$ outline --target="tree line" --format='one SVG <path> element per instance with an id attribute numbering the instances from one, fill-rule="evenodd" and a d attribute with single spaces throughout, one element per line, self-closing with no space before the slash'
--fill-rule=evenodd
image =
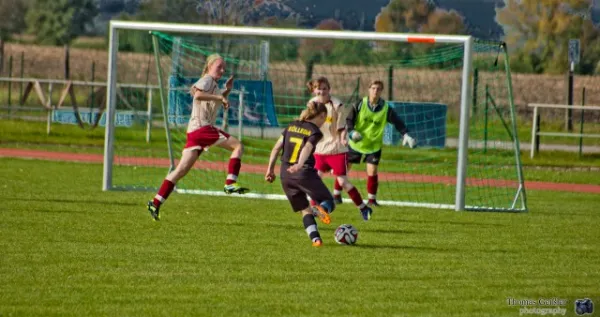
<path id="1" fill-rule="evenodd" d="M 2 0 L 0 6 L 0 46 L 14 34 L 28 33 L 34 36 L 36 43 L 51 45 L 68 45 L 79 36 L 98 33 L 97 21 L 103 10 L 112 7 L 121 12 L 117 18 L 128 20 L 231 25 L 256 25 L 274 27 L 297 27 L 302 20 L 302 15 L 290 9 L 288 0 L 51 0 Z M 496 20 L 504 30 L 504 39 L 510 51 L 513 70 L 519 72 L 542 73 L 561 73 L 567 70 L 568 40 L 579 39 L 581 44 L 581 59 L 575 70 L 582 74 L 600 74 L 600 29 L 591 19 L 591 8 L 594 0 L 504 0 L 505 6 L 496 9 Z M 307 61 L 341 64 L 363 64 L 378 60 L 394 60 L 409 59 L 414 55 L 433 48 L 416 45 L 404 45 L 388 43 L 370 43 L 362 41 L 329 41 L 272 39 L 272 59 L 284 60 L 301 59 Z M 426 33 L 433 34 L 464 34 L 468 32 L 467 23 L 459 12 L 440 9 L 430 0 L 391 0 L 387 6 L 382 8 L 375 21 L 374 29 L 378 32 Z M 134 51 L 148 51 L 149 41 L 132 34 L 124 34 L 121 48 Z M 317 25 L 316 29 L 343 30 L 343 23 L 334 19 L 327 19 Z"/>

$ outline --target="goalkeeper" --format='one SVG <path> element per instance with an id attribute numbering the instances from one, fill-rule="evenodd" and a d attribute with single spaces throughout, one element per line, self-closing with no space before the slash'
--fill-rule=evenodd
<path id="1" fill-rule="evenodd" d="M 389 106 L 388 102 L 381 98 L 381 94 L 384 88 L 383 82 L 378 80 L 370 82 L 369 89 L 369 96 L 365 97 L 354 106 L 347 117 L 347 127 L 349 134 L 348 168 L 353 164 L 358 164 L 362 162 L 366 162 L 368 180 L 367 178 L 368 206 L 380 206 L 377 202 L 376 197 L 378 186 L 378 180 L 377 171 L 382 152 L 383 136 L 386 123 L 391 123 L 403 136 L 403 145 L 407 145 L 413 149 L 416 144 L 415 139 L 408 135 L 408 131 L 405 124 L 397 115 L 393 108 Z"/>

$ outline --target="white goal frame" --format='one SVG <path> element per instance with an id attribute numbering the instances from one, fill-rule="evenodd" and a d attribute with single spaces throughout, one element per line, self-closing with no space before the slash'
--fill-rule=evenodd
<path id="1" fill-rule="evenodd" d="M 146 31 L 155 31 L 181 33 L 232 35 L 251 36 L 310 38 L 345 40 L 385 41 L 415 43 L 428 43 L 463 44 L 464 54 L 461 81 L 460 116 L 456 187 L 455 202 L 453 206 L 445 206 L 441 208 L 453 208 L 457 211 L 465 210 L 465 201 L 467 169 L 471 87 L 469 79 L 472 71 L 473 41 L 473 36 L 392 33 L 380 32 L 348 31 L 334 31 L 306 29 L 292 29 L 249 27 L 223 26 L 148 22 L 138 22 L 111 20 L 109 26 L 109 39 L 106 112 L 107 118 L 105 132 L 103 179 L 102 189 L 106 191 L 112 189 L 112 180 L 114 152 L 114 124 L 116 109 L 118 34 L 119 29 Z"/>

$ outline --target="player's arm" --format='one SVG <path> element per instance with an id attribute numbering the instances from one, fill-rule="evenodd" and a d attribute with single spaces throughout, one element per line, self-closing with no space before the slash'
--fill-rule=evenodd
<path id="1" fill-rule="evenodd" d="M 393 125 L 399 133 L 400 132 L 403 136 L 403 140 L 402 145 L 407 145 L 413 149 L 416 144 L 416 140 L 408 134 L 408 130 L 403 120 L 399 118 L 399 117 L 392 107 L 388 108 L 387 121 Z"/>
<path id="2" fill-rule="evenodd" d="M 348 113 L 347 117 L 346 118 L 346 130 L 347 128 L 349 138 L 357 142 L 361 140 L 363 138 L 362 137 L 359 132 L 354 130 L 355 125 L 358 119 L 359 108 L 362 103 L 362 101 L 360 101 L 352 107 Z"/>
<path id="3" fill-rule="evenodd" d="M 337 123 L 336 130 L 338 133 L 340 140 L 340 141 L 343 145 L 347 145 L 347 141 L 348 131 L 346 128 L 347 124 L 346 120 L 348 115 L 351 110 L 352 107 L 347 107 L 344 105 L 340 103 L 337 108 L 337 116 L 336 121 Z"/>
<path id="4" fill-rule="evenodd" d="M 233 83 L 235 76 L 236 75 L 231 75 L 227 80 L 225 84 L 225 89 L 222 94 L 223 96 L 223 97 L 227 98 L 231 91 L 233 87 Z"/>
<path id="5" fill-rule="evenodd" d="M 197 87 L 193 87 L 195 88 L 194 96 L 194 100 L 201 101 L 209 101 L 222 102 L 225 104 L 227 103 L 227 99 L 226 96 L 219 94 L 213 94 L 206 92 L 202 90 Z"/>
<path id="6" fill-rule="evenodd" d="M 283 146 L 283 136 L 281 136 L 275 144 L 270 154 L 269 162 L 266 174 L 265 175 L 265 180 L 268 182 L 272 182 L 274 181 L 276 177 L 274 171 L 275 163 Z"/>
<path id="7" fill-rule="evenodd" d="M 399 117 L 395 111 L 392 107 L 388 107 L 387 120 L 387 122 L 391 123 L 396 129 L 399 132 L 403 135 L 407 133 L 409 131 L 408 130 L 403 120 L 399 118 Z"/>
<path id="8" fill-rule="evenodd" d="M 348 113 L 346 117 L 346 127 L 348 131 L 353 131 L 357 118 L 359 104 L 363 101 L 359 101 L 359 102 L 349 109 Z"/>

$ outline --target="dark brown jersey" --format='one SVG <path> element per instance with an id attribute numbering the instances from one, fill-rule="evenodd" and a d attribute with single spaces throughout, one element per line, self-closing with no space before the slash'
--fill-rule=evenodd
<path id="1" fill-rule="evenodd" d="M 282 132 L 283 146 L 283 153 L 281 159 L 282 165 L 292 165 L 296 164 L 303 148 L 309 141 L 313 146 L 313 150 L 310 156 L 305 163 L 303 167 L 314 168 L 315 162 L 313 154 L 317 143 L 322 139 L 323 135 L 319 128 L 314 123 L 303 121 L 294 121 L 288 125 L 288 127 Z"/>

